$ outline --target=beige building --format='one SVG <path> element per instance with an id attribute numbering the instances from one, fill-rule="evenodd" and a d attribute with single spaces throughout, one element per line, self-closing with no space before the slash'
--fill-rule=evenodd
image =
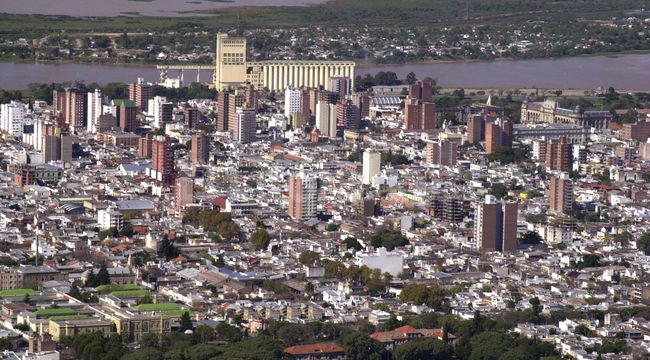
<path id="1" fill-rule="evenodd" d="M 218 33 L 216 41 L 215 74 L 215 89 L 221 90 L 243 86 L 248 83 L 254 85 L 257 90 L 265 88 L 271 91 L 281 91 L 290 86 L 298 88 L 303 87 L 317 87 L 321 86 L 330 91 L 330 78 L 336 76 L 348 77 L 351 82 L 350 87 L 354 90 L 355 66 L 353 61 L 294 60 L 278 60 L 246 62 L 246 37 L 230 37 L 226 34 Z"/>
<path id="2" fill-rule="evenodd" d="M 569 109 L 561 108 L 556 100 L 548 99 L 543 102 L 530 102 L 526 100 L 522 103 L 521 110 L 521 124 L 534 123 L 563 124 L 573 124 L 588 128 L 593 127 L 599 129 L 605 129 L 609 128 L 612 118 L 610 111 L 596 110 L 585 111 L 582 107 L 578 106 L 574 109 Z"/>
<path id="3" fill-rule="evenodd" d="M 88 318 L 84 319 L 60 320 L 49 320 L 49 333 L 52 337 L 53 340 L 57 341 L 66 336 L 71 336 L 79 334 L 86 334 L 98 332 L 104 335 L 108 335 L 113 332 L 113 324 L 110 320 L 106 320 L 98 318 Z"/>

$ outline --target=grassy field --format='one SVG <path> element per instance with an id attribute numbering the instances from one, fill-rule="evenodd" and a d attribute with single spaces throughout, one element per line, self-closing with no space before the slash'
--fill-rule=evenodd
<path id="1" fill-rule="evenodd" d="M 648 6 L 645 0 L 578 0 L 566 1 L 498 0 L 489 1 L 477 0 L 458 1 L 454 0 L 332 0 L 324 4 L 306 7 L 242 7 L 213 10 L 213 16 L 170 18 L 144 17 L 95 17 L 75 18 L 63 16 L 19 15 L 0 14 L 0 34 L 30 34 L 35 35 L 50 32 L 105 32 L 158 31 L 188 29 L 211 31 L 230 29 L 237 26 L 243 29 L 247 28 L 321 25 L 326 26 L 357 26 L 361 24 L 388 26 L 412 25 L 435 26 L 500 23 L 531 20 L 544 21 L 557 21 L 582 19 L 608 19 L 614 16 L 623 16 L 629 12 Z"/>
<path id="2" fill-rule="evenodd" d="M 35 312 L 36 315 L 48 317 L 51 316 L 61 316 L 74 315 L 78 313 L 74 310 L 70 308 L 49 308 L 47 309 L 42 309 Z"/>
<path id="3" fill-rule="evenodd" d="M 114 296 L 118 298 L 139 298 L 152 295 L 150 290 L 123 290 L 121 291 L 115 291 L 109 294 L 110 296 Z"/>
<path id="4" fill-rule="evenodd" d="M 167 311 L 171 311 L 180 310 L 181 308 L 182 307 L 178 304 L 174 303 L 157 303 L 153 304 L 141 304 L 137 306 L 137 310 L 142 311 L 161 311 L 159 310 Z"/>
<path id="5" fill-rule="evenodd" d="M 0 291 L 0 296 L 12 296 L 27 295 L 31 295 L 35 293 L 36 293 L 36 291 L 32 289 L 6 289 L 8 290 L 4 290 Z"/>

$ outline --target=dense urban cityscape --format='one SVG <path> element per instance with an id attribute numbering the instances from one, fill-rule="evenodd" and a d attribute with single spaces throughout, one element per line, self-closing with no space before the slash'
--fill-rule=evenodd
<path id="1" fill-rule="evenodd" d="M 568 24 L 571 29 L 584 26 L 583 37 L 544 23 L 458 26 L 424 30 L 417 27 L 322 27 L 314 14 L 315 26 L 235 29 L 223 32 L 74 34 L 60 33 L 18 36 L 0 31 L 0 56 L 4 59 L 101 61 L 110 62 L 149 61 L 159 63 L 160 83 L 134 77 L 130 83 L 91 84 L 72 77 L 67 83 L 33 83 L 26 90 L 0 86 L 0 347 L 2 359 L 45 360 L 373 359 L 544 360 L 649 359 L 650 349 L 650 88 L 482 89 L 443 88 L 435 79 L 410 73 L 401 80 L 395 72 L 359 73 L 356 61 L 388 63 L 441 60 L 563 56 L 649 48 L 650 21 L 643 10 L 627 17 Z M 195 81 L 187 74 L 194 70 L 210 71 L 212 78 Z"/>

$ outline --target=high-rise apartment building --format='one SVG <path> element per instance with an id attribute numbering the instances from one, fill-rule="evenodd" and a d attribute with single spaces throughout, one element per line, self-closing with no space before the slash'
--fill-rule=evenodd
<path id="1" fill-rule="evenodd" d="M 120 99 L 111 101 L 114 107 L 115 105 L 115 116 L 117 120 L 118 125 L 122 131 L 127 132 L 135 132 L 137 128 L 137 107 L 135 102 L 130 100 L 125 100 Z"/>
<path id="2" fill-rule="evenodd" d="M 248 84 L 245 88 L 245 103 L 248 108 L 250 108 L 254 109 L 257 114 L 258 106 L 258 94 L 253 84 Z"/>
<path id="3" fill-rule="evenodd" d="M 496 150 L 497 148 L 502 146 L 502 128 L 497 123 L 491 122 L 493 123 L 485 123 L 485 150 L 486 154 L 490 154 Z"/>
<path id="4" fill-rule="evenodd" d="M 552 176 L 550 180 L 550 211 L 557 213 L 561 213 L 573 209 L 573 201 L 574 195 L 572 182 L 567 173 L 560 173 L 562 174 Z"/>
<path id="5" fill-rule="evenodd" d="M 205 134 L 201 133 L 202 134 L 193 135 L 191 139 L 191 159 L 193 163 L 202 164 L 207 164 L 209 161 L 209 148 L 208 139 Z"/>
<path id="6" fill-rule="evenodd" d="M 347 76 L 338 75 L 330 77 L 329 82 L 330 82 L 329 91 L 333 92 L 338 94 L 339 101 L 343 102 L 347 95 L 352 93 L 351 83 L 352 84 L 351 79 Z"/>
<path id="7" fill-rule="evenodd" d="M 235 124 L 237 119 L 237 109 L 244 107 L 245 102 L 245 98 L 244 94 L 236 91 L 235 93 L 231 93 L 228 98 L 229 100 L 229 104 L 228 108 L 229 112 L 228 117 L 228 130 L 233 137 L 234 135 Z"/>
<path id="8" fill-rule="evenodd" d="M 437 111 L 435 103 L 428 103 L 414 97 L 412 98 L 407 98 L 404 111 L 404 125 L 406 130 L 431 130 L 436 128 L 437 122 Z"/>
<path id="9" fill-rule="evenodd" d="M 318 188 L 317 179 L 302 172 L 298 174 L 291 175 L 289 179 L 289 207 L 288 212 L 291 217 L 297 220 L 307 220 L 316 217 L 318 201 Z"/>
<path id="10" fill-rule="evenodd" d="M 248 143 L 254 142 L 256 139 L 256 132 L 257 128 L 256 119 L 256 111 L 251 108 L 238 108 L 235 116 L 236 118 L 235 125 L 233 131 L 233 139 L 243 144 Z"/>
<path id="11" fill-rule="evenodd" d="M 568 171 L 572 169 L 572 144 L 569 143 L 566 138 L 560 138 L 562 139 L 549 141 L 546 146 L 546 165 L 547 169 L 551 170 Z"/>
<path id="12" fill-rule="evenodd" d="M 146 159 L 152 158 L 153 144 L 153 134 L 151 133 L 147 133 L 144 137 L 140 138 L 138 144 L 138 156 L 139 156 Z"/>
<path id="13" fill-rule="evenodd" d="M 23 135 L 24 119 L 24 107 L 22 103 L 16 101 L 12 101 L 8 104 L 4 104 L 0 105 L 0 127 L 2 131 L 10 135 L 15 137 L 19 137 Z"/>
<path id="14" fill-rule="evenodd" d="M 228 131 L 229 121 L 228 122 L 229 112 L 229 96 L 228 92 L 224 91 L 220 91 L 217 96 L 217 116 L 216 127 L 217 131 L 223 132 Z"/>
<path id="15" fill-rule="evenodd" d="M 473 115 L 468 119 L 467 126 L 467 142 L 470 144 L 474 144 L 479 143 L 483 141 L 485 137 L 485 121 L 481 115 Z"/>
<path id="16" fill-rule="evenodd" d="M 337 133 L 336 109 L 336 105 L 321 101 L 320 100 L 317 104 L 315 112 L 316 120 L 315 126 L 320 132 L 323 136 L 327 136 L 331 139 L 336 137 Z"/>
<path id="17" fill-rule="evenodd" d="M 173 105 L 171 102 L 167 101 L 166 97 L 156 96 L 151 101 L 153 107 L 152 111 L 154 119 L 154 127 L 158 129 L 164 129 L 166 124 L 173 121 Z"/>
<path id="18" fill-rule="evenodd" d="M 138 82 L 129 84 L 129 99 L 134 102 L 139 110 L 144 112 L 148 112 L 148 107 L 149 101 L 153 96 L 153 89 L 152 85 L 148 83 L 144 83 L 143 78 L 138 78 Z"/>
<path id="19" fill-rule="evenodd" d="M 70 88 L 63 90 L 53 90 L 53 98 L 54 112 L 61 115 L 64 123 L 74 131 L 76 131 L 85 126 L 86 120 L 86 103 L 87 97 L 86 93 L 79 89 L 75 88 Z"/>
<path id="20" fill-rule="evenodd" d="M 200 115 L 198 108 L 194 107 L 186 106 L 183 112 L 184 116 L 184 120 L 185 126 L 189 129 L 194 129 L 198 123 Z"/>
<path id="21" fill-rule="evenodd" d="M 193 202 L 193 196 L 194 180 L 189 177 L 182 176 L 177 178 L 175 182 L 174 189 L 174 207 L 177 214 L 180 213 L 185 206 Z"/>
<path id="22" fill-rule="evenodd" d="M 152 166 L 151 170 L 152 176 L 166 186 L 174 186 L 176 174 L 175 165 L 174 150 L 169 137 L 157 136 L 153 139 L 152 146 Z"/>
<path id="23" fill-rule="evenodd" d="M 408 92 L 408 97 L 423 101 L 424 102 L 431 102 L 433 93 L 430 83 L 419 80 L 416 83 L 410 86 Z"/>
<path id="24" fill-rule="evenodd" d="M 511 252 L 517 249 L 517 215 L 518 208 L 517 203 L 506 203 L 497 202 L 496 198 L 491 195 L 487 195 L 484 202 L 477 204 L 475 214 L 475 237 L 478 249 L 482 250 L 491 251 Z"/>
<path id="25" fill-rule="evenodd" d="M 381 153 L 369 150 L 365 150 L 363 156 L 363 169 L 362 180 L 363 184 L 370 185 L 372 184 L 372 180 L 376 175 L 380 173 L 381 169 Z"/>
<path id="26" fill-rule="evenodd" d="M 97 122 L 99 121 L 99 117 L 103 114 L 103 95 L 102 90 L 98 88 L 93 91 L 95 92 L 88 92 L 87 95 L 87 132 L 93 134 L 97 132 Z"/>
<path id="27" fill-rule="evenodd" d="M 431 141 L 427 142 L 425 150 L 425 163 L 430 165 L 455 166 L 457 163 L 458 143 L 454 141 L 446 140 L 440 141 Z"/>
<path id="28" fill-rule="evenodd" d="M 299 113 L 302 111 L 301 103 L 301 99 L 302 93 L 301 89 L 289 87 L 287 87 L 285 91 L 284 98 L 284 113 L 285 117 L 290 118 L 290 117 Z"/>
<path id="29" fill-rule="evenodd" d="M 338 127 L 347 130 L 358 130 L 360 125 L 360 111 L 358 107 L 352 103 L 353 102 L 349 100 L 344 103 L 339 103 L 336 105 L 337 123 Z"/>

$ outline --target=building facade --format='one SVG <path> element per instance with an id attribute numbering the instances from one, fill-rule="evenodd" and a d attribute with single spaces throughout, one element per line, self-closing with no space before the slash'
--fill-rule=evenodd
<path id="1" fill-rule="evenodd" d="M 483 203 L 479 203 L 476 207 L 475 230 L 475 238 L 477 246 L 479 250 L 507 252 L 511 252 L 517 250 L 517 217 L 518 208 L 517 203 L 505 203 L 497 202 L 496 198 L 491 195 L 487 195 Z"/>
<path id="2" fill-rule="evenodd" d="M 601 129 L 609 128 L 612 118 L 610 111 L 599 110 L 585 111 L 582 107 L 578 106 L 574 110 L 561 108 L 556 100 L 548 99 L 543 102 L 530 102 L 526 100 L 522 103 L 521 112 L 521 123 L 574 124 L 583 127 Z"/>
<path id="3" fill-rule="evenodd" d="M 307 220 L 316 216 L 318 197 L 318 192 L 317 179 L 302 172 L 301 173 L 289 176 L 289 216 L 297 220 Z"/>

